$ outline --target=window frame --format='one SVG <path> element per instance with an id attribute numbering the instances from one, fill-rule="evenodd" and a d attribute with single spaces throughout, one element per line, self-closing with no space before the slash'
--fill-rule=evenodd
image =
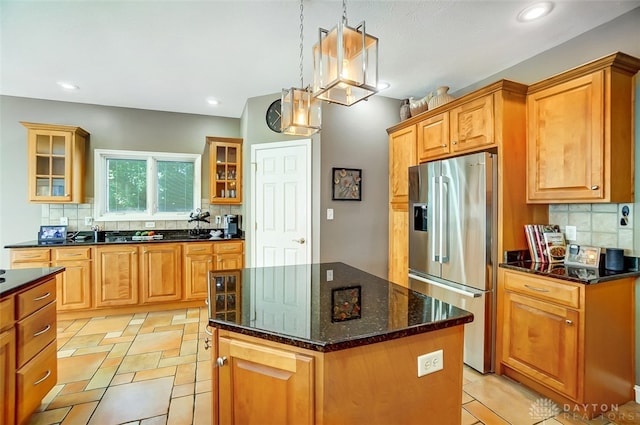
<path id="1" fill-rule="evenodd" d="M 197 154 L 160 152 L 101 149 L 94 149 L 94 221 L 124 221 L 179 220 L 189 219 L 190 210 L 182 213 L 170 212 L 158 212 L 157 207 L 157 161 L 193 162 L 194 166 L 193 199 L 193 206 L 194 210 L 201 207 L 201 188 L 202 184 L 201 155 Z M 147 187 L 147 206 L 144 213 L 113 213 L 107 212 L 108 199 L 107 180 L 107 163 L 109 159 L 145 160 L 147 167 L 146 175 Z"/>

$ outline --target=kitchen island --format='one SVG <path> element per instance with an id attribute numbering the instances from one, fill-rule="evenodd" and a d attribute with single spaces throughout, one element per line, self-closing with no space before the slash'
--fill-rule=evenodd
<path id="1" fill-rule="evenodd" d="M 268 417 L 268 423 L 323 424 L 351 423 L 372 424 L 460 424 L 461 416 L 464 324 L 473 320 L 473 314 L 341 263 L 318 264 L 244 269 L 210 274 L 209 292 L 210 326 L 213 331 L 213 403 L 215 424 L 262 424 Z M 419 368 L 432 372 L 419 377 Z"/>

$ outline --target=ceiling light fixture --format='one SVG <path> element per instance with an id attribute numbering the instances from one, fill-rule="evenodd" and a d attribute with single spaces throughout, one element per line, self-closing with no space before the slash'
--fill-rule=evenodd
<path id="1" fill-rule="evenodd" d="M 300 0 L 300 63 L 299 67 L 300 73 L 300 88 L 283 89 L 281 100 L 281 125 L 282 133 L 290 135 L 303 136 L 309 136 L 320 131 L 321 125 L 321 103 L 313 97 L 309 86 L 304 87 L 303 76 L 303 0 Z"/>
<path id="2" fill-rule="evenodd" d="M 319 42 L 313 47 L 314 55 L 314 73 L 313 96 L 323 100 L 349 106 L 374 94 L 378 91 L 378 38 L 367 34 L 364 20 L 355 29 L 347 25 L 346 0 L 343 0 L 343 13 L 341 22 L 330 31 L 319 28 Z"/>
<path id="3" fill-rule="evenodd" d="M 78 90 L 79 88 L 78 86 L 71 83 L 62 81 L 58 81 L 57 84 L 61 87 L 66 90 Z"/>
<path id="4" fill-rule="evenodd" d="M 377 85 L 378 92 L 386 89 L 390 87 L 390 83 L 383 81 L 379 81 Z"/>
<path id="5" fill-rule="evenodd" d="M 219 104 L 220 102 L 217 100 L 213 98 L 208 98 L 207 101 L 208 104 L 214 106 Z"/>
<path id="6" fill-rule="evenodd" d="M 553 8 L 553 2 L 539 2 L 531 5 L 522 10 L 517 16 L 518 21 L 523 22 L 529 22 L 543 17 L 549 14 Z"/>

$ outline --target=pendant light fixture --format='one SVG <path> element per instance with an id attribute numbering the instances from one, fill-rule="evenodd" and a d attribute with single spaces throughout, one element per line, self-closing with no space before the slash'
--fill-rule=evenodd
<path id="1" fill-rule="evenodd" d="M 319 42 L 313 47 L 314 57 L 314 73 L 313 96 L 322 100 L 349 106 L 376 93 L 378 81 L 378 38 L 366 33 L 364 21 L 354 28 L 347 26 L 346 0 L 343 0 L 343 13 L 341 22 L 330 31 L 319 28 Z"/>
<path id="2" fill-rule="evenodd" d="M 282 133 L 291 135 L 304 136 L 309 136 L 320 131 L 321 125 L 321 102 L 313 97 L 310 87 L 300 88 L 283 89 L 281 98 L 282 118 L 281 125 Z M 300 87 L 304 87 L 303 78 L 303 0 L 300 0 Z"/>

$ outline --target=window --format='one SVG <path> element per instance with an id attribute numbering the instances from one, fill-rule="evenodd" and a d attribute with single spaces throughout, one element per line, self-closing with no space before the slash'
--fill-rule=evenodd
<path id="1" fill-rule="evenodd" d="M 94 153 L 95 179 L 95 216 L 97 220 L 108 221 L 141 220 L 173 220 L 186 219 L 191 211 L 200 207 L 201 189 L 201 156 L 196 154 L 145 152 L 95 149 Z"/>

